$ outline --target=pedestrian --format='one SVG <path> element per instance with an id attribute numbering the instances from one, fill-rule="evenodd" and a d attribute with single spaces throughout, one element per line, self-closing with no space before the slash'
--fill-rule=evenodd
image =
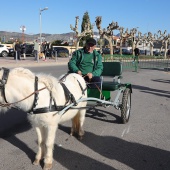
<path id="1" fill-rule="evenodd" d="M 17 41 L 15 45 L 15 52 L 14 59 L 16 59 L 16 56 L 18 60 L 20 60 L 21 54 L 21 46 L 19 42 Z"/>
<path id="2" fill-rule="evenodd" d="M 50 41 L 48 44 L 48 49 L 49 57 L 48 55 L 49 59 L 54 59 L 54 57 L 53 50 L 51 49 L 53 49 L 52 44 Z"/>
<path id="3" fill-rule="evenodd" d="M 34 60 L 38 60 L 40 48 L 39 45 L 37 38 L 34 43 Z"/>
<path id="4" fill-rule="evenodd" d="M 139 62 L 138 57 L 140 53 L 140 52 L 139 48 L 135 47 L 134 52 L 135 54 L 133 63 L 134 62 L 137 60 L 139 64 Z"/>
<path id="5" fill-rule="evenodd" d="M 45 43 L 47 42 L 43 42 L 41 45 L 40 50 L 41 48 L 40 52 L 41 50 L 41 58 L 44 60 L 42 61 L 46 61 L 45 51 L 46 45 Z"/>
<path id="6" fill-rule="evenodd" d="M 14 60 L 15 58 L 16 52 L 15 48 L 16 42 L 19 40 L 15 39 L 15 41 L 14 41 L 12 46 L 14 51 Z"/>
<path id="7" fill-rule="evenodd" d="M 44 43 L 44 49 L 45 61 L 47 57 L 48 56 L 49 48 L 49 42 L 48 44 L 46 40 Z"/>
<path id="8" fill-rule="evenodd" d="M 16 38 L 15 41 L 14 40 L 12 47 L 13 45 L 14 52 L 15 50 L 15 45 L 18 40 Z"/>
<path id="9" fill-rule="evenodd" d="M 70 72 L 79 74 L 79 75 L 83 76 L 88 85 L 88 87 L 92 88 L 96 88 L 96 84 L 99 88 L 101 84 L 101 81 L 100 76 L 103 70 L 102 57 L 95 49 L 96 45 L 96 40 L 92 38 L 87 39 L 87 40 L 84 48 L 74 51 L 73 55 L 68 64 L 68 69 L 69 67 Z"/>
<path id="10" fill-rule="evenodd" d="M 21 53 L 23 57 L 24 61 L 26 58 L 26 43 L 24 41 L 21 46 Z"/>

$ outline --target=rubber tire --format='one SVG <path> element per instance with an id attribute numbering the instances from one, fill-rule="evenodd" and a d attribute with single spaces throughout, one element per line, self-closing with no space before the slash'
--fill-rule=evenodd
<path id="1" fill-rule="evenodd" d="M 126 88 L 123 93 L 122 99 L 121 112 L 122 123 L 124 124 L 128 122 L 130 117 L 131 105 L 131 90 L 128 88 Z"/>
<path id="2" fill-rule="evenodd" d="M 1 54 L 2 57 L 7 57 L 8 55 L 9 54 L 5 51 L 2 51 Z"/>

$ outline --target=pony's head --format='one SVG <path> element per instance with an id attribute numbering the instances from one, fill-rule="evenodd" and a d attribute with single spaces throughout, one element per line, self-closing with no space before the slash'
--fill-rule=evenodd
<path id="1" fill-rule="evenodd" d="M 13 86 L 16 86 L 16 83 L 20 85 L 20 83 L 23 81 L 25 81 L 21 78 L 23 77 L 34 79 L 35 75 L 29 70 L 21 67 L 17 68 L 15 68 L 11 70 L 4 68 L 0 68 L 0 113 L 2 112 L 6 112 L 9 108 L 10 110 L 10 105 L 6 103 L 13 101 L 13 98 L 17 99 L 16 98 L 16 96 L 14 96 L 14 91 L 12 91 Z M 17 77 L 20 77 L 21 79 L 21 82 L 19 80 L 15 78 Z"/>

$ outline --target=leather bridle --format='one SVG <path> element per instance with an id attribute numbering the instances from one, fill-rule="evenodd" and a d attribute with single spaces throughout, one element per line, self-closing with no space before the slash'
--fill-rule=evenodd
<path id="1" fill-rule="evenodd" d="M 40 89 L 38 89 L 38 78 L 39 77 L 35 76 L 35 80 L 34 87 L 35 91 L 26 97 L 18 101 L 11 103 L 8 102 L 6 98 L 5 91 L 5 86 L 7 83 L 10 70 L 7 68 L 2 67 L 1 69 L 0 67 L 0 70 L 4 70 L 3 71 L 2 79 L 0 79 L 0 89 L 2 93 L 2 95 L 4 99 L 5 103 L 0 103 L 0 107 L 9 107 L 15 104 L 25 100 L 26 99 L 32 96 L 33 94 L 34 96 L 34 100 L 32 108 L 27 112 L 32 112 L 35 108 L 37 104 L 39 91 L 41 91 L 47 88 L 45 87 L 44 87 Z M 15 106 L 14 108 L 16 108 Z"/>
<path id="2" fill-rule="evenodd" d="M 3 71 L 2 79 L 0 79 L 0 89 L 2 93 L 2 95 L 4 99 L 5 102 L 8 103 L 6 98 L 5 91 L 5 86 L 7 82 L 9 74 L 9 71 L 11 71 L 7 68 L 2 67 L 1 69 L 0 67 L 0 70 L 4 70 Z"/>

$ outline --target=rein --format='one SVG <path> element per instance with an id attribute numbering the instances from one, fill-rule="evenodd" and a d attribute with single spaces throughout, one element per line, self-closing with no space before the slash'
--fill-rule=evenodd
<path id="1" fill-rule="evenodd" d="M 3 107 L 9 107 L 9 106 L 23 101 L 35 94 L 38 94 L 38 92 L 43 90 L 47 88 L 45 87 L 44 87 L 40 89 L 35 91 L 26 97 L 18 101 L 11 103 L 0 103 L 0 106 Z"/>
<path id="2" fill-rule="evenodd" d="M 102 91 L 101 90 L 98 85 L 94 82 L 93 83 L 95 85 L 99 92 L 102 97 L 103 97 Z M 86 75 L 82 76 L 83 78 L 87 77 L 87 73 Z M 92 83 L 86 82 L 87 86 L 89 85 L 87 84 L 92 84 Z"/>

